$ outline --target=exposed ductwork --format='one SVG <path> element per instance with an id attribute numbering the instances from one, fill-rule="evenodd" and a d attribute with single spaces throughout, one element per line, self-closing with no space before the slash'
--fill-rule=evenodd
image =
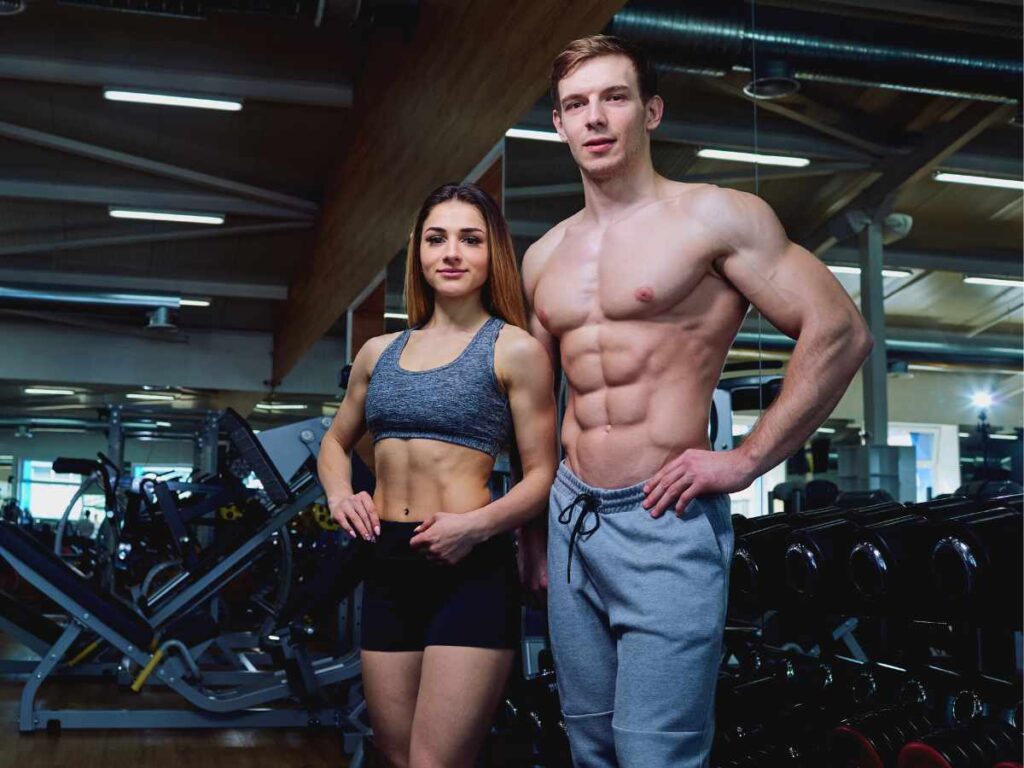
<path id="1" fill-rule="evenodd" d="M 732 0 L 681 3 L 676 0 L 648 0 L 630 5 L 615 15 L 608 32 L 642 42 L 663 69 L 723 74 L 729 70 L 753 71 L 755 82 L 763 74 L 783 83 L 787 77 L 973 99 L 1009 102 L 1019 101 L 1023 71 L 1020 39 L 945 32 L 924 27 L 854 18 L 835 16 L 748 4 Z"/>

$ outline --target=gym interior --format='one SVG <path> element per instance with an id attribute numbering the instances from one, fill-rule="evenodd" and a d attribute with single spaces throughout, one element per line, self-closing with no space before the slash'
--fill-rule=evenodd
<path id="1" fill-rule="evenodd" d="M 655 170 L 669 179 L 748 191 L 769 203 L 792 239 L 826 264 L 863 314 L 876 344 L 852 383 L 804 447 L 731 497 L 735 542 L 710 767 L 1005 768 L 1022 764 L 1022 517 L 1024 461 L 1024 174 L 1022 170 L 1022 6 L 1020 0 L 631 0 L 288 0 L 0 0 L 0 588 L 0 765 L 378 766 L 359 675 L 361 560 L 330 514 L 315 470 L 320 441 L 343 400 L 352 357 L 369 338 L 407 328 L 403 289 L 408 227 L 425 193 L 444 181 L 477 182 L 504 210 L 517 256 L 585 203 L 579 169 L 551 124 L 550 62 L 570 39 L 605 32 L 642 43 L 655 63 L 666 115 L 650 139 Z M 523 605 L 523 647 L 477 766 L 571 766 L 542 610 Z M 751 307 L 730 349 L 709 413 L 708 442 L 717 452 L 738 448 L 781 391 L 795 342 Z M 366 437 L 355 451 L 353 485 L 373 490 L 373 445 Z M 515 483 L 508 454 L 499 455 L 491 480 L 496 497 Z"/>

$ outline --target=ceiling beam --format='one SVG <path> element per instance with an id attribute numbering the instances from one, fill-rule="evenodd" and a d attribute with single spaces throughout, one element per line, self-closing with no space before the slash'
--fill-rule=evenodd
<path id="1" fill-rule="evenodd" d="M 375 41 L 370 44 L 364 78 L 353 105 L 350 143 L 329 184 L 318 244 L 310 260 L 298 266 L 274 349 L 274 380 L 281 381 L 323 333 L 339 318 L 362 288 L 383 267 L 408 236 L 409 222 L 426 194 L 442 180 L 463 178 L 544 91 L 552 58 L 572 38 L 600 31 L 625 0 L 579 0 L 563 3 L 509 3 L 504 0 L 422 0 L 419 25 L 408 42 Z"/>
<path id="2" fill-rule="evenodd" d="M 190 184 L 216 189 L 223 192 L 275 204 L 309 214 L 317 214 L 318 206 L 314 202 L 290 195 L 227 179 L 138 156 L 11 123 L 0 121 L 0 137 L 86 158 Z"/>
<path id="3" fill-rule="evenodd" d="M 170 230 L 131 235 L 118 235 L 102 237 L 62 239 L 9 246 L 0 246 L 0 256 L 26 255 L 104 247 L 115 247 L 157 242 L 180 241 L 270 234 L 308 229 L 313 225 L 310 221 L 263 223 L 261 224 L 230 226 L 205 226 L 198 228 L 179 230 Z"/>
<path id="4" fill-rule="evenodd" d="M 0 179 L 0 199 L 35 200 L 90 205 L 217 213 L 311 221 L 313 217 L 311 213 L 232 196 L 199 192 L 138 189 L 133 187 L 78 184 L 54 181 L 34 181 L 14 179 Z"/>
<path id="5" fill-rule="evenodd" d="M 232 73 L 121 65 L 90 61 L 31 56 L 1 55 L 0 60 L 0 78 L 5 79 L 85 86 L 110 87 L 178 94 L 243 99 L 334 108 L 347 108 L 352 105 L 353 89 L 350 82 L 311 81 L 263 77 Z"/>
<path id="6" fill-rule="evenodd" d="M 1004 104 L 972 103 L 952 119 L 934 126 L 923 136 L 917 147 L 908 154 L 888 158 L 875 169 L 879 176 L 827 218 L 808 221 L 804 233 L 797 238 L 803 245 L 819 255 L 836 243 L 851 237 L 855 232 L 847 214 L 854 211 L 874 212 L 895 194 L 904 185 L 924 178 L 936 167 L 991 126 L 1007 122 L 1016 106 Z"/>
<path id="7" fill-rule="evenodd" d="M 690 183 L 702 183 L 725 184 L 742 183 L 757 180 L 763 181 L 804 178 L 866 169 L 865 164 L 849 162 L 826 162 L 813 164 L 803 168 L 756 168 L 751 164 L 736 165 L 737 170 L 712 173 L 681 175 L 677 180 Z M 583 194 L 583 187 L 581 183 L 566 183 L 562 184 L 536 185 L 509 188 L 505 190 L 506 199 L 534 199 L 578 196 Z"/>
<path id="8" fill-rule="evenodd" d="M 26 285 L 56 286 L 87 289 L 91 288 L 121 291 L 138 291 L 208 298 L 235 298 L 268 301 L 283 301 L 287 299 L 287 285 L 251 284 L 237 282 L 221 282 L 205 280 L 185 280 L 154 276 L 127 276 L 123 274 L 86 273 L 78 272 L 12 269 L 0 268 L 0 283 Z"/>
<path id="9" fill-rule="evenodd" d="M 264 333 L 191 330 L 179 333 L 182 343 L 156 343 L 140 329 L 138 335 L 125 335 L 48 323 L 29 322 L 0 315 L 0 334 L 4 341 L 4 355 L 0 379 L 60 384 L 140 387 L 146 385 L 254 392 L 270 391 L 272 334 Z M 308 355 L 296 368 L 285 385 L 275 388 L 278 393 L 304 393 L 336 396 L 338 376 L 344 357 L 344 341 L 336 336 L 317 341 L 314 354 Z"/>

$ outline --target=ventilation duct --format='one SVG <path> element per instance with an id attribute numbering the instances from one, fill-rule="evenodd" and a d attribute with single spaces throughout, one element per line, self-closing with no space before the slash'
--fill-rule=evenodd
<path id="1" fill-rule="evenodd" d="M 613 19 L 608 32 L 642 42 L 661 69 L 723 73 L 730 70 L 765 72 L 788 71 L 798 80 L 813 80 L 955 97 L 1008 102 L 1020 99 L 1022 67 L 1020 40 L 961 33 L 954 34 L 921 26 L 842 17 L 799 11 L 772 7 L 752 6 L 732 0 L 713 3 L 670 0 L 646 0 L 623 9 Z"/>

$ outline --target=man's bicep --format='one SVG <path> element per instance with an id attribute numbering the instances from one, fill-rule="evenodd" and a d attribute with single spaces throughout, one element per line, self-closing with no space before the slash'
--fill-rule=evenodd
<path id="1" fill-rule="evenodd" d="M 787 239 L 780 243 L 767 242 L 762 246 L 755 244 L 742 248 L 720 261 L 720 268 L 723 274 L 773 326 L 793 338 L 797 337 L 807 317 L 844 314 L 854 308 L 848 295 L 826 266 L 810 252 Z"/>

